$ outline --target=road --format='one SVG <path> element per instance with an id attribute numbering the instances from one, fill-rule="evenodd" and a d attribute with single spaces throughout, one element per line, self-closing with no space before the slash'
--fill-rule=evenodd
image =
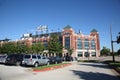
<path id="1" fill-rule="evenodd" d="M 120 80 L 119 74 L 112 69 L 107 66 L 106 64 L 98 63 L 82 63 L 84 62 L 76 63 L 78 62 L 73 62 L 73 65 L 70 65 L 70 66 L 59 69 L 54 70 L 45 72 L 34 72 L 30 71 L 30 68 L 21 67 L 15 66 L 8 66 L 0 65 L 0 80 Z"/>
<path id="2" fill-rule="evenodd" d="M 103 61 L 111 60 L 112 62 L 113 58 L 112 56 L 104 56 L 100 57 L 96 58 L 98 57 L 90 57 L 89 60 L 97 60 L 102 62 Z M 115 56 L 115 61 L 120 61 L 120 56 Z M 77 58 L 80 60 L 88 60 L 88 58 Z"/>

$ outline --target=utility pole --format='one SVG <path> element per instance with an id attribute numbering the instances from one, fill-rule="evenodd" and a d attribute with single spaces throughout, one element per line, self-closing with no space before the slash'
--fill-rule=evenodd
<path id="1" fill-rule="evenodd" d="M 110 32 L 111 42 L 111 46 L 112 52 L 113 62 L 115 62 L 114 50 L 113 46 L 113 42 L 116 42 L 112 40 L 112 34 L 111 25 L 110 27 Z"/>

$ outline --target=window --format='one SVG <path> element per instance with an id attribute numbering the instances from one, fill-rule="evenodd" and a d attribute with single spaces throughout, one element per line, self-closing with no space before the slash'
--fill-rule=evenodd
<path id="1" fill-rule="evenodd" d="M 89 52 L 85 52 L 84 55 L 85 57 L 89 57 Z"/>
<path id="2" fill-rule="evenodd" d="M 47 41 L 47 40 L 43 40 L 44 43 L 49 41 Z"/>
<path id="3" fill-rule="evenodd" d="M 24 55 L 26 56 L 23 58 L 28 58 L 26 59 L 30 58 L 30 55 Z"/>
<path id="4" fill-rule="evenodd" d="M 70 37 L 65 37 L 65 49 L 69 49 L 70 47 Z"/>
<path id="5" fill-rule="evenodd" d="M 83 56 L 83 52 L 78 52 L 78 55 L 76 56 L 81 57 Z"/>
<path id="6" fill-rule="evenodd" d="M 92 40 L 91 43 L 91 49 L 93 49 L 94 51 L 95 47 L 95 40 Z"/>
<path id="7" fill-rule="evenodd" d="M 77 47 L 78 49 L 82 49 L 82 41 L 79 37 L 77 40 Z"/>
<path id="8" fill-rule="evenodd" d="M 85 49 L 89 49 L 89 43 L 88 39 L 85 39 L 84 42 L 84 47 Z"/>
<path id="9" fill-rule="evenodd" d="M 36 56 L 34 55 L 31 56 L 33 57 L 31 58 L 36 59 Z"/>
<path id="10" fill-rule="evenodd" d="M 96 52 L 92 52 L 91 55 L 93 57 L 97 56 L 96 55 Z"/>
<path id="11" fill-rule="evenodd" d="M 41 59 L 41 56 L 40 55 L 36 56 L 39 58 L 37 59 Z"/>

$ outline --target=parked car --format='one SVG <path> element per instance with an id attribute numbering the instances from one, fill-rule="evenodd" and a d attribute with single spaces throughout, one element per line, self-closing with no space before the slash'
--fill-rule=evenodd
<path id="1" fill-rule="evenodd" d="M 8 55 L 1 55 L 0 58 L 0 63 L 3 63 L 4 64 L 6 60 L 7 56 Z"/>
<path id="2" fill-rule="evenodd" d="M 73 57 L 69 56 L 65 56 L 65 61 L 73 61 Z"/>
<path id="3" fill-rule="evenodd" d="M 19 66 L 22 64 L 24 54 L 9 54 L 6 59 L 5 64 L 10 64 L 14 65 Z"/>
<path id="4" fill-rule="evenodd" d="M 28 54 L 24 56 L 23 60 L 22 65 L 25 65 L 37 67 L 40 65 L 49 65 L 50 62 L 48 61 L 50 60 L 45 57 L 40 55 L 32 54 Z"/>
<path id="5" fill-rule="evenodd" d="M 60 56 L 53 57 L 55 56 L 52 56 L 48 58 L 50 60 L 50 64 L 53 64 L 62 63 L 62 58 L 58 57 Z"/>

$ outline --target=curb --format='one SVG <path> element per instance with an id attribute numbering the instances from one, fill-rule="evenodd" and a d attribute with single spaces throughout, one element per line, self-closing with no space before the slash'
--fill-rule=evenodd
<path id="1" fill-rule="evenodd" d="M 67 66 L 73 65 L 70 63 L 67 64 L 65 64 L 58 66 L 51 67 L 49 68 L 45 68 L 40 70 L 36 69 L 33 69 L 34 72 L 43 72 L 53 70 L 66 67 Z"/>

